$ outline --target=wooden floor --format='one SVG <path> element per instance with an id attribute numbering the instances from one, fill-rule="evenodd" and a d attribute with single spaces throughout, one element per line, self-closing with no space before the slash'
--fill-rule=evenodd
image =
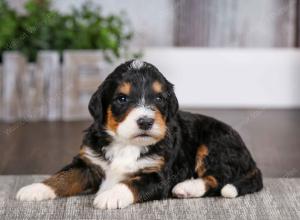
<path id="1" fill-rule="evenodd" d="M 192 111 L 213 116 L 226 122 L 239 131 L 262 171 L 265 176 L 272 177 L 300 177 L 300 110 L 270 110 L 264 109 L 242 110 L 237 110 L 189 109 Z M 70 122 L 30 122 L 23 121 L 10 124 L 0 123 L 0 174 L 49 174 L 55 172 L 63 166 L 67 164 L 78 151 L 81 143 L 82 131 L 89 125 L 90 121 Z"/>

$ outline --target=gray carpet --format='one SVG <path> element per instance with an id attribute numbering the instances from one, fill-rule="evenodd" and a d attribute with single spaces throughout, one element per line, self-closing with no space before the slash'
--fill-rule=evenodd
<path id="1" fill-rule="evenodd" d="M 92 207 L 93 195 L 58 199 L 52 201 L 34 202 L 20 202 L 15 200 L 15 194 L 19 188 L 30 183 L 37 182 L 46 176 L 0 176 L 0 220 L 23 219 L 107 219 L 111 220 L 118 219 L 127 219 L 132 220 L 139 219 L 198 219 L 262 219 L 300 219 L 300 179 L 264 179 L 265 186 L 264 190 L 258 193 L 241 197 L 235 199 L 215 198 L 204 198 L 180 200 L 178 199 L 173 199 L 161 201 L 156 201 L 140 204 L 136 204 L 120 210 L 97 210 Z"/>

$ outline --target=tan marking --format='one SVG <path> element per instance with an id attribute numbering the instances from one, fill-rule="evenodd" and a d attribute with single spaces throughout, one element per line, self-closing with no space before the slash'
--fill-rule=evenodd
<path id="1" fill-rule="evenodd" d="M 82 157 L 85 155 L 85 146 L 81 146 L 79 153 L 79 156 Z"/>
<path id="2" fill-rule="evenodd" d="M 127 186 L 132 193 L 133 195 L 134 204 L 135 203 L 139 201 L 139 194 L 138 190 L 134 187 L 133 182 L 140 180 L 140 177 L 134 177 L 136 178 L 132 178 L 127 180 L 122 181 L 123 184 L 127 185 Z"/>
<path id="3" fill-rule="evenodd" d="M 56 195 L 61 196 L 70 196 L 78 194 L 83 191 L 85 190 L 86 180 L 85 180 L 81 171 L 76 169 L 72 169 L 74 170 L 64 171 L 60 172 L 49 178 L 44 181 L 43 183 L 49 186 L 55 191 Z"/>
<path id="4" fill-rule="evenodd" d="M 162 91 L 162 84 L 160 82 L 156 81 L 154 83 L 153 81 L 152 87 L 153 91 L 157 93 L 163 92 Z"/>
<path id="5" fill-rule="evenodd" d="M 131 84 L 129 82 L 125 82 L 121 84 L 118 89 L 119 92 L 124 94 L 129 95 L 131 90 Z"/>
<path id="6" fill-rule="evenodd" d="M 106 125 L 107 129 L 108 129 L 115 132 L 118 126 L 118 123 L 113 115 L 112 111 L 111 110 L 111 106 L 109 106 L 107 112 L 107 120 Z"/>
<path id="7" fill-rule="evenodd" d="M 136 181 L 141 179 L 141 176 L 133 176 L 129 177 L 126 181 Z"/>
<path id="8" fill-rule="evenodd" d="M 107 129 L 115 132 L 119 124 L 125 120 L 128 115 L 132 110 L 132 108 L 129 108 L 123 116 L 117 121 L 117 120 L 113 115 L 111 108 L 111 106 L 109 106 L 107 112 L 107 118 L 106 127 Z"/>
<path id="9" fill-rule="evenodd" d="M 211 176 L 205 176 L 204 178 L 203 176 L 204 183 L 205 181 L 206 190 L 213 188 L 216 188 L 218 186 L 218 182 L 215 177 Z"/>
<path id="10" fill-rule="evenodd" d="M 91 180 L 85 171 L 75 168 L 71 168 L 65 171 L 61 171 L 42 182 L 47 185 L 53 189 L 58 196 L 69 196 L 76 195 L 87 190 L 87 187 L 90 186 L 89 190 L 97 190 L 96 186 L 95 188 L 90 185 Z M 85 145 L 81 145 L 79 153 L 77 156 L 91 169 L 93 169 L 93 173 L 95 178 L 99 178 L 100 179 L 106 177 L 102 167 L 96 165 L 91 162 L 89 158 L 86 157 L 86 148 L 90 148 Z"/>
<path id="11" fill-rule="evenodd" d="M 162 115 L 158 109 L 156 109 L 155 112 L 155 123 L 157 123 L 160 129 L 160 135 L 159 135 L 156 137 L 155 137 L 158 141 L 163 139 L 165 137 L 167 128 L 166 123 L 166 119 Z"/>
<path id="12" fill-rule="evenodd" d="M 141 170 L 140 172 L 145 173 L 150 173 L 157 172 L 161 171 L 163 167 L 165 164 L 165 159 L 163 157 L 159 157 L 161 158 L 157 159 L 155 166 L 147 167 Z"/>
<path id="13" fill-rule="evenodd" d="M 200 145 L 197 150 L 196 157 L 196 163 L 195 170 L 198 175 L 198 177 L 202 177 L 206 171 L 205 165 L 204 163 L 204 159 L 208 154 L 208 149 L 206 145 Z"/>
<path id="14" fill-rule="evenodd" d="M 259 169 L 255 168 L 251 171 L 250 171 L 246 174 L 246 178 L 250 178 L 257 174 L 258 170 Z"/>
<path id="15" fill-rule="evenodd" d="M 88 146 L 85 146 L 81 148 L 79 152 L 79 156 L 81 160 L 83 160 L 87 165 L 91 166 L 95 165 L 95 163 L 94 165 L 88 157 L 87 158 L 86 147 Z"/>

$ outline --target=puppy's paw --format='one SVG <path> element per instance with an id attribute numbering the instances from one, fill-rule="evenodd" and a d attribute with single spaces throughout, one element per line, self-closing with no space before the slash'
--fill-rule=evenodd
<path id="1" fill-rule="evenodd" d="M 121 183 L 116 185 L 112 188 L 97 195 L 93 203 L 95 208 L 104 209 L 112 209 L 123 208 L 133 203 L 134 201 L 134 196 L 131 190 L 124 184 Z"/>
<path id="2" fill-rule="evenodd" d="M 187 180 L 183 182 L 179 183 L 172 189 L 172 193 L 175 197 L 180 198 L 188 198 L 199 197 L 203 196 L 206 190 L 204 181 L 201 179 L 194 179 L 190 180 Z"/>
<path id="3" fill-rule="evenodd" d="M 24 187 L 19 190 L 16 196 L 16 199 L 23 201 L 40 201 L 45 200 L 54 199 L 56 196 L 55 192 L 48 186 L 42 183 L 35 183 Z"/>

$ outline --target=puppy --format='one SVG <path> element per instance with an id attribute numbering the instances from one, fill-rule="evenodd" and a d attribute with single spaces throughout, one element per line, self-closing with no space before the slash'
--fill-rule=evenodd
<path id="1" fill-rule="evenodd" d="M 51 177 L 42 182 L 23 187 L 17 194 L 17 199 L 25 201 L 38 201 L 76 195 L 84 193 L 97 193 L 93 203 L 96 208 L 103 209 L 111 209 L 122 208 L 134 203 L 167 198 L 173 196 L 179 198 L 191 198 L 207 196 L 221 196 L 231 198 L 261 190 L 263 186 L 261 171 L 257 167 L 239 134 L 229 126 L 215 119 L 202 115 L 185 112 L 178 110 L 178 102 L 173 89 L 173 85 L 162 75 L 158 69 L 149 63 L 133 60 L 120 65 L 108 76 L 91 98 L 89 105 L 89 110 L 94 120 L 92 124 L 86 131 L 81 148 L 78 155 L 74 157 L 73 162 Z"/>

